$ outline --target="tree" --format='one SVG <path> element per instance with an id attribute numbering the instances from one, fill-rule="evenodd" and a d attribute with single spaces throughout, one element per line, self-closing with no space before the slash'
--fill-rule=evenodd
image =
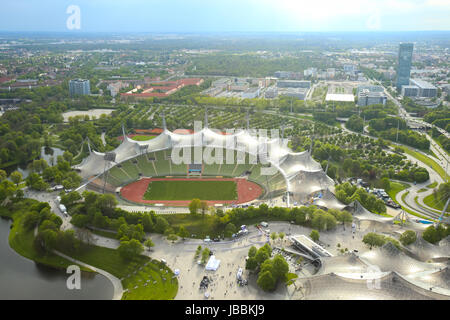
<path id="1" fill-rule="evenodd" d="M 204 264 L 205 264 L 210 255 L 210 252 L 209 248 L 205 247 L 203 251 L 202 250 L 202 254 L 201 263 Z"/>
<path id="2" fill-rule="evenodd" d="M 65 205 L 67 207 L 72 205 L 76 202 L 82 199 L 81 195 L 77 192 L 75 191 L 73 191 L 69 193 L 62 196 L 61 199 L 61 203 Z"/>
<path id="3" fill-rule="evenodd" d="M 208 209 L 208 203 L 205 201 L 201 201 L 200 204 L 200 206 L 202 213 L 203 218 L 205 214 Z"/>
<path id="4" fill-rule="evenodd" d="M 272 232 L 270 236 L 270 238 L 273 240 L 271 241 L 275 241 L 277 239 L 277 235 L 276 232 Z"/>
<path id="5" fill-rule="evenodd" d="M 266 252 L 268 251 L 264 249 L 263 248 L 262 246 L 257 252 L 254 258 L 256 258 L 255 259 L 259 266 L 260 265 L 265 261 L 270 258 L 270 253 Z"/>
<path id="6" fill-rule="evenodd" d="M 12 182 L 16 184 L 17 187 L 19 184 L 22 180 L 22 174 L 20 172 L 16 171 L 15 171 L 11 173 L 10 178 Z"/>
<path id="7" fill-rule="evenodd" d="M 317 242 L 319 240 L 320 236 L 319 232 L 316 230 L 312 230 L 310 234 L 310 238 L 315 242 Z"/>
<path id="8" fill-rule="evenodd" d="M 138 256 L 142 253 L 144 249 L 142 245 L 138 240 L 133 239 L 129 241 L 123 241 L 121 242 L 119 247 L 118 248 L 119 253 L 122 258 L 126 260 L 131 260 Z"/>
<path id="9" fill-rule="evenodd" d="M 256 261 L 255 257 L 249 257 L 246 262 L 246 269 L 249 270 L 254 271 L 256 270 L 258 266 L 258 262 Z"/>
<path id="10" fill-rule="evenodd" d="M 260 273 L 257 280 L 257 285 L 262 289 L 265 291 L 270 291 L 274 290 L 276 281 L 275 280 L 270 271 L 266 271 L 264 272 L 260 272 Z"/>
<path id="11" fill-rule="evenodd" d="M 179 231 L 178 229 L 178 234 L 183 240 L 189 236 L 189 233 L 184 226 L 180 226 Z"/>
<path id="12" fill-rule="evenodd" d="M 156 219 L 155 227 L 155 231 L 158 233 L 164 234 L 165 230 L 169 227 L 169 224 L 165 218 L 160 216 L 157 216 Z"/>
<path id="13" fill-rule="evenodd" d="M 230 238 L 236 231 L 236 226 L 232 223 L 231 222 L 227 224 L 224 231 L 225 235 L 225 237 Z"/>
<path id="14" fill-rule="evenodd" d="M 439 236 L 439 234 L 437 230 L 434 226 L 428 226 L 430 227 L 426 228 L 422 235 L 423 239 L 429 242 L 430 243 L 434 244 L 441 240 Z"/>
<path id="15" fill-rule="evenodd" d="M 197 214 L 198 211 L 201 207 L 201 203 L 200 199 L 194 199 L 190 202 L 189 207 L 189 209 L 191 214 Z"/>
<path id="16" fill-rule="evenodd" d="M 249 257 L 254 257 L 256 255 L 257 251 L 257 250 L 255 246 L 251 246 L 253 247 L 250 247 L 248 254 Z"/>
<path id="17" fill-rule="evenodd" d="M 285 237 L 285 233 L 284 232 L 280 232 L 278 235 L 278 237 L 279 237 L 282 242 Z"/>
<path id="18" fill-rule="evenodd" d="M 272 273 L 273 277 L 277 280 L 283 280 L 284 282 L 286 274 L 289 272 L 289 266 L 285 259 L 279 254 L 278 254 L 273 258 L 272 267 Z"/>
<path id="19" fill-rule="evenodd" d="M 179 238 L 178 237 L 176 234 L 172 233 L 167 236 L 167 240 L 174 242 L 175 241 Z"/>
<path id="20" fill-rule="evenodd" d="M 385 191 L 389 191 L 390 189 L 390 182 L 388 178 L 386 177 L 385 177 L 380 180 L 380 182 L 381 188 L 385 190 Z"/>
<path id="21" fill-rule="evenodd" d="M 369 245 L 372 250 L 372 248 L 373 246 L 380 247 L 384 245 L 386 241 L 385 237 L 382 235 L 377 234 L 372 232 L 370 232 L 364 236 L 362 242 L 368 245 Z"/>
<path id="22" fill-rule="evenodd" d="M 152 247 L 156 246 L 155 245 L 151 238 L 149 238 L 144 242 L 144 246 L 146 246 L 149 250 Z"/>
<path id="23" fill-rule="evenodd" d="M 63 154 L 63 156 L 64 160 L 68 162 L 71 166 L 73 158 L 74 157 L 72 153 L 68 151 L 65 151 Z"/>
<path id="24" fill-rule="evenodd" d="M 411 230 L 407 230 L 401 235 L 399 239 L 402 244 L 406 246 L 411 244 L 415 242 L 417 238 L 417 235 L 415 231 Z"/>
<path id="25" fill-rule="evenodd" d="M 347 211 L 340 211 L 337 217 L 338 221 L 342 222 L 345 231 L 345 223 L 349 223 L 353 221 L 353 216 Z"/>
<path id="26" fill-rule="evenodd" d="M 32 212 L 28 212 L 24 217 L 22 221 L 23 225 L 26 230 L 30 230 L 34 229 L 37 225 L 39 221 L 40 218 L 38 212 L 34 211 L 30 211 Z"/>

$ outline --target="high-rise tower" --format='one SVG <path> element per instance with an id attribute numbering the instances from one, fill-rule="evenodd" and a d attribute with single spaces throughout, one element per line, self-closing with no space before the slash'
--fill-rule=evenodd
<path id="1" fill-rule="evenodd" d="M 410 75 L 412 62 L 413 46 L 415 46 L 411 43 L 401 43 L 399 47 L 398 63 L 397 72 L 397 90 L 401 90 L 402 85 L 409 85 Z"/>

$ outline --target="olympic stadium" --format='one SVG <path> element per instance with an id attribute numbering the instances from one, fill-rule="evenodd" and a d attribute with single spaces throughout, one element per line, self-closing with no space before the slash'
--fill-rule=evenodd
<path id="1" fill-rule="evenodd" d="M 180 134 L 168 130 L 163 115 L 163 132 L 153 139 L 146 141 L 136 141 L 129 138 L 123 129 L 123 142 L 112 152 L 102 153 L 89 149 L 89 156 L 75 168 L 86 182 L 85 185 L 91 190 L 114 193 L 126 201 L 147 205 L 162 203 L 168 205 L 186 205 L 188 199 L 177 199 L 175 195 L 145 201 L 144 196 L 149 184 L 159 181 L 234 181 L 236 185 L 236 194 L 227 198 L 204 198 L 211 204 L 240 204 L 269 201 L 278 199 L 283 206 L 311 203 L 316 195 L 323 195 L 317 204 L 330 208 L 342 209 L 345 205 L 339 203 L 332 192 L 334 181 L 326 175 L 320 164 L 313 159 L 309 151 L 294 153 L 287 147 L 287 140 L 280 138 L 256 137 L 249 128 L 238 131 L 232 134 L 225 134 L 208 128 L 208 118 L 205 114 L 205 128 L 189 134 Z M 182 163 L 174 160 L 174 149 L 176 155 L 183 159 Z M 201 160 L 196 159 L 198 150 L 201 151 Z M 220 184 L 216 184 L 215 188 L 220 188 Z"/>

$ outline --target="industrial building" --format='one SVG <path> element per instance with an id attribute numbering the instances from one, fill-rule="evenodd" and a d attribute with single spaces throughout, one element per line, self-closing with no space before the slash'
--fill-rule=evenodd
<path id="1" fill-rule="evenodd" d="M 80 79 L 69 80 L 69 92 L 71 97 L 79 95 L 89 95 L 90 93 L 90 80 Z"/>

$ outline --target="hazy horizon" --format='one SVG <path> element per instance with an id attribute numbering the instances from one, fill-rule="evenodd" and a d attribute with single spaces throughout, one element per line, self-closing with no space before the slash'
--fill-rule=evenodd
<path id="1" fill-rule="evenodd" d="M 125 2 L 109 0 L 85 0 L 69 1 L 43 0 L 38 2 L 30 0 L 17 0 L 3 2 L 0 14 L 0 32 L 67 32 L 94 33 L 272 33 L 327 32 L 357 32 L 374 31 L 387 32 L 450 31 L 450 0 L 345 0 L 341 1 L 325 0 L 308 1 L 298 0 L 244 0 L 213 3 L 205 0 L 130 0 Z M 67 22 L 73 13 L 74 6 L 79 9 L 79 28 L 71 29 L 67 28 Z"/>

